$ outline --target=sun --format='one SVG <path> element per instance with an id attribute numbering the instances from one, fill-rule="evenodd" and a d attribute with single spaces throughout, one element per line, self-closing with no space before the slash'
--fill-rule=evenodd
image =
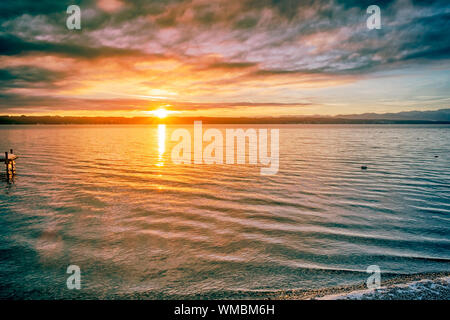
<path id="1" fill-rule="evenodd" d="M 168 110 L 162 107 L 159 107 L 161 108 L 155 110 L 149 111 L 145 111 L 145 113 L 150 114 L 161 119 L 165 118 L 171 114 L 177 113 L 181 112 L 179 111 Z"/>
<path id="2" fill-rule="evenodd" d="M 168 110 L 161 108 L 160 109 L 154 110 L 152 113 L 159 118 L 166 118 L 168 116 L 169 112 Z"/>

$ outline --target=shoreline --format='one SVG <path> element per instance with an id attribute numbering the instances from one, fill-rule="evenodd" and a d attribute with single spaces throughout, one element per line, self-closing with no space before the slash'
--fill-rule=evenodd
<path id="1" fill-rule="evenodd" d="M 244 290 L 215 292 L 216 293 L 200 293 L 192 295 L 176 294 L 169 295 L 162 292 L 149 291 L 133 292 L 118 292 L 111 294 L 98 292 L 87 288 L 81 291 L 71 292 L 64 291 L 56 292 L 51 288 L 41 288 L 30 292 L 18 290 L 0 290 L 0 300 L 84 300 L 192 300 L 298 300 L 450 300 L 450 272 L 436 272 L 394 276 L 387 280 L 381 282 L 381 289 L 367 289 L 365 282 L 361 282 L 353 285 L 338 286 L 313 289 L 267 290 L 248 291 Z"/>
<path id="2" fill-rule="evenodd" d="M 326 288 L 307 290 L 300 289 L 286 291 L 274 299 L 287 300 L 384 300 L 450 300 L 450 272 L 439 272 L 437 273 L 422 273 L 416 274 L 395 276 L 387 280 L 381 280 L 381 289 L 367 289 L 366 284 L 362 283 L 348 286 L 341 286 Z"/>

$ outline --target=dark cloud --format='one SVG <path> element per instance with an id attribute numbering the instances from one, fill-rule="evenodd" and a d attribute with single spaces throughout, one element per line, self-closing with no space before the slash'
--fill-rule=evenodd
<path id="1" fill-rule="evenodd" d="M 86 58 L 95 58 L 103 56 L 117 56 L 138 55 L 143 53 L 136 50 L 118 48 L 101 46 L 95 47 L 86 46 L 68 43 L 55 43 L 44 41 L 25 41 L 17 37 L 9 35 L 0 36 L 0 55 L 9 55 L 7 56 L 30 53 L 36 53 L 53 54 L 73 57 Z"/>
<path id="2" fill-rule="evenodd" d="M 403 43 L 400 49 L 402 51 L 406 51 L 411 52 L 402 57 L 406 60 L 414 59 L 435 60 L 450 59 L 450 38 L 447 32 L 443 30 L 450 30 L 450 13 L 444 13 L 442 14 L 437 14 L 430 17 L 426 17 L 415 19 L 412 23 L 418 32 L 413 36 L 411 35 L 411 41 Z M 405 34 L 408 31 L 403 30 Z"/>
<path id="3" fill-rule="evenodd" d="M 206 68 L 207 69 L 246 69 L 257 66 L 257 64 L 256 63 L 242 62 L 216 62 L 218 63 L 213 63 L 208 65 Z"/>
<path id="4" fill-rule="evenodd" d="M 64 78 L 66 73 L 61 72 L 57 72 L 51 71 L 47 69 L 37 67 L 23 66 L 4 69 L 0 69 L 0 90 L 7 88 L 53 88 L 57 85 L 55 82 Z"/>
<path id="5" fill-rule="evenodd" d="M 47 15 L 56 13 L 65 12 L 68 5 L 73 4 L 73 1 L 67 1 L 41 0 L 37 1 L 27 0 L 19 0 L 15 1 L 0 1 L 0 18 L 5 19 L 9 19 L 26 14 L 33 15 Z"/>
<path id="6" fill-rule="evenodd" d="M 333 41 L 334 31 L 347 26 L 352 35 L 326 50 L 308 58 L 323 61 L 327 68 L 308 63 L 304 69 L 311 71 L 341 72 L 345 70 L 369 71 L 384 63 L 392 62 L 392 57 L 403 56 L 408 60 L 419 57 L 420 53 L 403 54 L 406 47 L 423 47 L 422 59 L 435 59 L 434 53 L 439 54 L 439 59 L 446 57 L 445 50 L 450 43 L 445 31 L 448 27 L 449 15 L 446 11 L 450 6 L 447 1 L 413 1 L 414 6 L 410 7 L 406 1 L 402 7 L 398 1 L 386 0 L 376 2 L 382 9 L 383 29 L 370 31 L 365 28 L 366 15 L 365 10 L 371 1 L 352 1 L 246 0 L 241 2 L 227 1 L 152 1 L 126 1 L 123 9 L 113 14 L 100 10 L 94 1 L 79 1 L 83 16 L 83 30 L 77 34 L 65 29 L 65 10 L 72 1 L 25 1 L 5 2 L 0 5 L 0 16 L 6 28 L 0 36 L 0 55 L 14 55 L 30 52 L 44 52 L 90 58 L 107 55 L 120 55 L 135 54 L 149 43 L 160 43 L 161 49 L 181 55 L 185 54 L 186 48 L 203 47 L 198 37 L 203 33 L 213 31 L 230 33 L 241 48 L 227 58 L 233 57 L 244 61 L 229 61 L 233 63 L 259 63 L 265 58 L 270 65 L 276 50 L 283 52 L 297 45 L 300 53 L 303 46 L 302 37 L 323 33 L 324 41 Z M 124 33 L 116 36 L 130 38 L 130 44 L 125 47 L 119 38 L 120 47 L 100 45 L 93 32 L 122 29 Z M 298 63 L 307 58 L 293 54 L 283 64 L 275 61 L 272 65 L 274 69 L 299 70 Z M 179 28 L 179 40 L 161 39 L 156 36 L 159 30 L 168 27 Z M 36 24 L 27 26 L 25 19 L 44 15 L 53 29 Z M 41 27 L 50 36 L 59 39 L 54 41 L 35 41 Z M 258 46 L 250 45 L 252 37 L 265 36 L 269 37 Z M 380 60 L 360 59 L 371 53 L 386 57 Z M 22 17 L 23 21 L 12 23 L 17 17 Z M 251 58 L 259 53 L 263 59 Z M 138 22 L 137 27 L 133 29 L 133 21 Z M 242 34 L 231 33 L 242 29 Z M 221 44 L 219 36 L 216 44 Z M 419 12 L 426 9 L 422 16 Z M 273 14 L 266 17 L 268 11 Z"/>
<path id="7" fill-rule="evenodd" d="M 64 111 L 76 110 L 89 111 L 113 111 L 146 110 L 159 107 L 163 103 L 169 104 L 174 108 L 181 108 L 192 111 L 216 108 L 237 109 L 245 107 L 290 107 L 294 108 L 314 105 L 309 102 L 303 102 L 287 103 L 273 102 L 255 103 L 247 101 L 228 103 L 199 103 L 180 101 L 148 101 L 144 106 L 141 99 L 124 99 L 120 98 L 102 99 L 91 99 L 65 98 L 41 95 L 31 97 L 18 94 L 4 93 L 0 92 L 0 113 L 18 113 L 35 110 L 37 108 L 49 112 L 56 110 L 61 110 L 61 106 L 64 105 Z"/>

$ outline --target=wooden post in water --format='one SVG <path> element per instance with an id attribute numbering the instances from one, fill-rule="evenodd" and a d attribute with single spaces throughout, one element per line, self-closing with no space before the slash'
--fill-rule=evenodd
<path id="1" fill-rule="evenodd" d="M 14 152 L 13 149 L 10 149 L 10 152 L 6 151 L 4 160 L 6 172 L 6 178 L 8 182 L 13 179 L 16 172 L 15 163 L 15 161 L 18 157 L 12 152 Z"/>
<path id="2" fill-rule="evenodd" d="M 13 160 L 15 159 L 11 160 L 11 176 L 13 177 L 15 174 L 15 160 Z M 13 155 L 14 153 L 13 154 L 13 149 L 10 149 L 10 154 Z"/>
<path id="3" fill-rule="evenodd" d="M 5 152 L 5 157 L 6 173 L 6 177 L 8 181 L 9 179 L 9 165 L 8 152 Z"/>

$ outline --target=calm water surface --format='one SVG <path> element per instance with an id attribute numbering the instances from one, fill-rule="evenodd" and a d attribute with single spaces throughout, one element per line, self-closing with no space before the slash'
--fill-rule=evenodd
<path id="1" fill-rule="evenodd" d="M 369 125 L 281 125 L 280 130 L 280 170 L 276 176 L 260 176 L 260 167 L 247 165 L 174 165 L 170 159 L 172 126 L 0 126 L 0 152 L 14 148 L 20 158 L 17 162 L 18 173 L 14 183 L 0 182 L 0 298 L 143 297 L 156 298 L 201 297 L 232 297 L 238 294 L 299 288 L 315 288 L 356 283 L 368 278 L 365 272 L 368 265 L 379 264 L 384 276 L 425 272 L 450 271 L 450 126 Z M 72 264 L 79 265 L 82 273 L 82 289 L 77 292 L 66 289 L 66 268 Z M 361 165 L 367 165 L 369 170 L 361 170 Z"/>

